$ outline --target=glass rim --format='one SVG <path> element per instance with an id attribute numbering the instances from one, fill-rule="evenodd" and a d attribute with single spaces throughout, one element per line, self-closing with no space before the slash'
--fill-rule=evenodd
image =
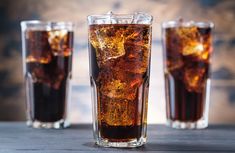
<path id="1" fill-rule="evenodd" d="M 93 19 L 96 20 L 106 20 L 107 18 L 114 19 L 134 19 L 134 16 L 137 14 L 141 14 L 146 16 L 146 18 L 149 18 L 149 23 L 142 23 L 146 25 L 151 25 L 153 20 L 153 16 L 147 13 L 143 12 L 125 13 L 127 14 L 123 13 L 117 14 L 111 12 L 111 14 L 107 13 L 108 14 L 92 14 L 87 16 L 87 19 L 88 21 Z M 136 24 L 134 23 L 126 23 L 129 24 Z M 110 23 L 105 23 L 108 24 Z M 119 24 L 121 23 L 116 23 Z M 111 22 L 110 24 L 112 24 Z"/>
<path id="2" fill-rule="evenodd" d="M 50 21 L 34 20 L 24 20 L 20 22 L 21 26 L 29 26 L 31 25 L 36 26 L 34 25 L 41 26 L 53 26 L 51 25 L 56 26 L 69 26 L 74 27 L 75 25 L 73 22 L 69 21 Z"/>
<path id="3" fill-rule="evenodd" d="M 181 27 L 191 27 L 193 26 L 205 28 L 214 28 L 214 23 L 211 21 L 192 21 L 194 20 L 188 21 L 182 21 L 182 22 L 175 20 L 169 20 L 171 21 L 166 21 L 162 22 L 162 28 L 166 28 Z"/>

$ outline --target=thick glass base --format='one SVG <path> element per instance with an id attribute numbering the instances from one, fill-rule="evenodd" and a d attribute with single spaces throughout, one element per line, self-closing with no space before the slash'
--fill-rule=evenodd
<path id="1" fill-rule="evenodd" d="M 70 126 L 69 122 L 67 122 L 67 121 L 63 119 L 55 122 L 43 122 L 35 120 L 34 121 L 30 120 L 29 120 L 26 122 L 27 126 L 35 128 L 39 128 L 50 129 L 62 129 L 66 128 Z"/>
<path id="2" fill-rule="evenodd" d="M 201 120 L 203 119 L 193 122 L 187 122 L 177 121 L 179 120 L 173 121 L 168 119 L 166 125 L 173 128 L 178 129 L 203 129 L 208 127 L 208 122 L 205 120 Z"/>
<path id="3" fill-rule="evenodd" d="M 111 142 L 107 139 L 98 138 L 96 141 L 96 144 L 103 147 L 109 147 L 124 148 L 130 148 L 139 147 L 145 144 L 146 142 L 146 138 L 141 138 L 137 140 L 138 139 L 133 139 L 127 142 Z"/>

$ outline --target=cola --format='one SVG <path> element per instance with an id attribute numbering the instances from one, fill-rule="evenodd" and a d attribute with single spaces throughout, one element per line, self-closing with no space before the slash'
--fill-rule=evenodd
<path id="1" fill-rule="evenodd" d="M 66 112 L 68 100 L 69 84 L 69 80 L 71 79 L 72 61 L 73 39 L 73 33 L 72 31 L 57 29 L 53 30 L 49 30 L 27 29 L 24 34 L 25 38 L 25 56 L 24 60 L 25 64 L 25 75 L 27 94 L 27 98 L 29 115 L 31 122 L 35 122 L 42 123 L 41 127 L 47 124 L 45 123 L 52 123 L 60 121 L 63 122 L 66 118 Z"/>
<path id="2" fill-rule="evenodd" d="M 167 116 L 168 122 L 170 121 L 170 124 L 175 122 L 184 123 L 194 123 L 199 121 L 205 118 L 207 107 L 209 91 L 210 75 L 211 56 L 212 50 L 212 37 L 211 33 L 212 29 L 210 26 L 202 26 L 199 24 L 194 23 L 188 24 L 180 23 L 176 26 L 168 26 L 163 28 L 164 48 L 164 63 L 165 67 L 164 70 L 165 76 Z"/>
<path id="3" fill-rule="evenodd" d="M 89 26 L 89 37 L 91 85 L 93 89 L 93 94 L 97 112 L 97 129 L 101 139 L 106 140 L 109 142 L 129 142 L 133 140 L 138 140 L 146 135 L 143 136 L 143 131 L 145 130 L 147 122 L 147 107 L 148 99 L 149 77 L 150 54 L 151 44 L 151 25 L 143 24 L 95 24 Z"/>

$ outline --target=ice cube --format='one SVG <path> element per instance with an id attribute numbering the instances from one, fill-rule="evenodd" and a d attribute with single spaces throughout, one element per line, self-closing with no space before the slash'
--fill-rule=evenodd
<path id="1" fill-rule="evenodd" d="M 49 76 L 45 71 L 43 67 L 43 65 L 39 65 L 35 63 L 30 63 L 29 68 L 30 66 L 32 77 L 34 82 L 40 83 L 44 83 L 50 86 L 50 78 Z"/>
<path id="2" fill-rule="evenodd" d="M 185 68 L 184 75 L 184 82 L 188 91 L 193 92 L 202 92 L 202 90 L 205 85 L 205 77 L 206 73 L 205 75 L 206 69 L 204 68 Z"/>
<path id="3" fill-rule="evenodd" d="M 147 24 L 151 23 L 152 19 L 152 16 L 147 14 L 143 12 L 135 12 L 133 16 L 133 19 L 131 23 L 134 24 Z"/>
<path id="4" fill-rule="evenodd" d="M 194 40 L 198 38 L 198 30 L 196 26 L 191 26 L 187 27 L 180 27 L 176 28 L 176 34 L 184 41 L 190 41 Z"/>
<path id="5" fill-rule="evenodd" d="M 108 81 L 103 81 L 100 88 L 100 92 L 104 95 L 110 98 L 124 99 L 129 100 L 134 100 L 136 97 L 137 92 L 137 88 L 131 88 L 127 82 L 123 82 L 119 80 L 106 80 Z M 135 84 L 131 85 L 134 86 L 134 85 Z"/>
<path id="6" fill-rule="evenodd" d="M 209 57 L 212 49 L 211 48 L 211 44 L 209 44 L 209 45 L 204 42 L 205 43 L 193 42 L 189 42 L 188 44 L 184 46 L 182 52 L 183 56 L 191 56 L 193 60 L 200 61 L 208 62 Z"/>
<path id="7" fill-rule="evenodd" d="M 108 21 L 105 21 L 109 23 L 107 24 L 117 24 L 118 23 L 118 19 L 117 19 L 115 14 L 111 11 L 110 11 L 107 13 L 108 17 L 106 20 Z"/>
<path id="8" fill-rule="evenodd" d="M 165 63 L 167 69 L 165 70 L 168 71 L 174 71 L 182 68 L 184 64 L 181 52 L 182 48 L 182 42 L 178 34 L 177 35 L 177 30 L 174 28 L 167 28 L 166 31 L 166 40 L 164 46 L 166 47 L 165 56 L 166 56 Z"/>
<path id="9" fill-rule="evenodd" d="M 108 125 L 115 126 L 128 126 L 133 125 L 135 121 L 136 107 L 136 103 L 131 101 L 120 99 L 116 99 L 112 98 L 102 97 L 101 99 L 103 103 L 102 102 L 102 107 L 104 112 L 102 114 L 102 120 L 108 124 Z"/>
<path id="10" fill-rule="evenodd" d="M 197 27 L 193 26 L 191 27 L 181 27 L 176 30 L 176 32 L 182 44 L 181 46 L 182 46 L 181 52 L 183 56 L 189 56 L 194 57 L 194 60 L 199 60 L 203 61 L 208 60 L 210 52 L 210 48 L 211 44 L 209 42 L 208 44 L 208 40 L 204 40 L 204 37 L 200 35 Z M 207 45 L 209 44 L 209 46 Z"/>
<path id="11" fill-rule="evenodd" d="M 191 55 L 195 56 L 199 56 L 203 53 L 204 49 L 204 48 L 203 44 L 199 42 L 191 41 L 192 42 L 188 42 L 187 44 L 185 43 L 182 50 L 182 54 L 185 56 Z"/>
<path id="12" fill-rule="evenodd" d="M 203 61 L 208 61 L 209 63 L 209 59 L 211 52 L 212 54 L 212 46 L 211 42 L 212 42 L 211 38 L 207 38 L 209 39 L 204 40 L 203 45 L 204 51 L 200 54 L 199 59 Z"/>
<path id="13" fill-rule="evenodd" d="M 50 62 L 51 60 L 51 55 L 48 55 L 48 57 L 41 57 L 29 55 L 29 56 L 26 57 L 26 61 L 27 63 L 32 62 L 41 63 L 42 64 L 46 64 Z"/>
<path id="14" fill-rule="evenodd" d="M 54 56 L 59 56 L 57 55 L 62 56 L 60 55 L 64 56 L 68 56 L 71 55 L 71 49 L 69 49 L 67 45 L 68 45 L 68 31 L 66 30 L 50 30 L 52 31 L 48 31 L 48 41 L 50 45 L 52 52 Z"/>
<path id="15" fill-rule="evenodd" d="M 50 62 L 52 57 L 50 49 L 50 46 L 47 39 L 48 39 L 48 37 L 47 32 L 43 31 L 34 31 L 28 30 L 30 31 L 26 31 L 26 62 L 34 62 L 41 63 L 45 64 Z"/>
<path id="16" fill-rule="evenodd" d="M 42 83 L 47 85 L 52 88 L 57 89 L 59 89 L 63 80 L 65 76 L 65 72 L 62 70 L 58 68 L 52 70 L 48 69 L 51 67 L 47 65 L 45 66 L 44 64 L 40 64 L 32 62 L 27 65 L 31 74 L 32 74 L 33 82 Z"/>
<path id="17" fill-rule="evenodd" d="M 114 27 L 109 25 L 107 26 L 104 25 L 103 27 L 93 27 L 93 29 L 91 29 L 90 37 L 90 41 L 93 46 L 96 50 L 96 55 L 98 62 L 99 67 L 100 65 L 105 64 L 106 61 L 113 59 L 115 59 L 124 55 L 125 54 L 124 43 L 124 35 L 125 31 L 124 29 L 114 28 Z"/>
<path id="18" fill-rule="evenodd" d="M 143 59 L 139 60 L 138 57 L 135 59 L 122 59 L 118 62 L 116 66 L 120 68 L 121 70 L 122 68 L 122 71 L 126 72 L 130 72 L 136 74 L 142 74 L 146 72 L 147 71 L 149 59 L 146 57 L 141 57 L 146 59 Z"/>
<path id="19" fill-rule="evenodd" d="M 121 59 L 119 63 L 117 65 L 126 71 L 140 74 L 145 73 L 147 69 L 149 64 L 150 50 L 150 40 L 149 29 L 145 27 L 131 27 L 131 26 L 125 31 L 127 31 L 125 35 L 126 35 L 125 41 L 124 45 L 126 53 L 123 59 Z"/>
<path id="20" fill-rule="evenodd" d="M 174 33 L 176 34 L 172 36 L 176 37 L 174 39 L 179 41 L 177 42 L 181 42 L 178 44 L 184 48 L 185 47 L 187 48 L 183 49 L 182 50 L 182 54 L 188 55 L 191 51 L 189 50 L 189 52 L 187 47 L 189 47 L 189 49 L 193 49 L 196 47 L 197 49 L 197 47 L 200 42 L 200 40 L 198 38 L 198 32 L 197 27 L 193 26 L 189 26 L 191 27 L 180 27 L 176 28 L 172 31 L 173 35 Z M 200 50 L 200 45 L 199 48 Z M 183 52 L 185 51 L 186 53 Z M 170 32 L 169 34 L 171 34 Z M 169 37 L 171 37 L 170 35 Z"/>

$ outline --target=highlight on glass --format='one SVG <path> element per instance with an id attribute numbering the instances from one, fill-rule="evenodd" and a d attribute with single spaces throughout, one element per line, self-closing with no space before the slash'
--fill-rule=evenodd
<path id="1" fill-rule="evenodd" d="M 211 65 L 212 43 L 212 30 L 214 26 L 212 22 L 196 22 L 192 21 L 186 22 L 181 19 L 178 21 L 173 21 L 165 22 L 162 24 L 164 63 L 165 88 L 166 100 L 167 125 L 174 128 L 189 129 L 197 129 L 206 128 L 208 125 L 208 115 L 209 107 L 210 87 L 211 78 L 210 69 Z"/>
<path id="2" fill-rule="evenodd" d="M 22 37 L 22 45 L 23 67 L 23 71 L 25 80 L 27 103 L 27 125 L 36 128 L 64 128 L 70 125 L 67 120 L 67 107 L 69 95 L 70 94 L 69 87 L 70 80 L 72 76 L 71 72 L 72 68 L 73 42 L 73 24 L 70 22 L 54 22 L 32 21 L 21 21 Z"/>
<path id="3" fill-rule="evenodd" d="M 90 69 L 90 78 L 92 90 L 93 116 L 93 128 L 95 140 L 98 145 L 108 147 L 135 147 L 143 145 L 146 141 L 147 119 L 148 89 L 149 90 L 150 61 L 150 57 L 152 34 L 151 28 L 152 20 L 152 16 L 144 13 L 124 14 L 113 14 L 112 12 L 104 15 L 94 15 L 88 16 L 89 32 L 89 47 Z"/>

